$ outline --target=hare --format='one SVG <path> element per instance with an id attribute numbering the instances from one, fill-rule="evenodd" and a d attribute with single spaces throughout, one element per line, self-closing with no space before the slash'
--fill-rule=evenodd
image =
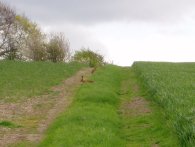
<path id="1" fill-rule="evenodd" d="M 84 79 L 84 76 L 81 76 L 81 82 L 84 83 L 93 83 L 95 81 Z"/>

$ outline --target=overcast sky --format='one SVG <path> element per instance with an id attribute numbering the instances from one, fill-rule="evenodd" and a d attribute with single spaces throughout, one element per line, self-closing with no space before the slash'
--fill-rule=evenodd
<path id="1" fill-rule="evenodd" d="M 23 13 L 32 20 L 38 23 L 45 32 L 57 31 L 64 32 L 71 44 L 71 48 L 74 50 L 78 50 L 82 47 L 88 47 L 91 49 L 99 52 L 105 56 L 107 61 L 113 61 L 114 64 L 126 66 L 131 65 L 135 61 L 160 61 L 183 62 L 195 62 L 195 0 L 57 0 L 53 1 L 45 0 L 2 0 L 16 9 L 19 13 Z"/>

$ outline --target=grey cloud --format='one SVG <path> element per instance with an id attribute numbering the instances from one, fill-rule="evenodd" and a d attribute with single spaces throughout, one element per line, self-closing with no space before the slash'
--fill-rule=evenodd
<path id="1" fill-rule="evenodd" d="M 33 19 L 40 21 L 40 22 L 51 23 L 69 22 L 73 23 L 86 24 L 106 22 L 113 21 L 122 21 L 120 20 L 129 21 L 173 21 L 181 19 L 183 14 L 189 10 L 195 8 L 195 0 L 57 0 L 53 1 L 45 0 L 3 0 L 14 6 L 18 9 L 22 10 L 29 16 Z"/>

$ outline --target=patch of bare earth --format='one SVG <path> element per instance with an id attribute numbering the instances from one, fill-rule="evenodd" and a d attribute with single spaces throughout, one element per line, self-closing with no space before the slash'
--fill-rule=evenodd
<path id="1" fill-rule="evenodd" d="M 127 100 L 123 102 L 121 106 L 121 110 L 122 114 L 128 117 L 134 117 L 142 115 L 146 115 L 150 113 L 151 111 L 149 106 L 149 102 L 144 98 L 140 96 L 140 89 L 136 82 L 131 80 L 132 79 L 127 79 L 129 80 L 124 80 L 121 84 L 121 93 L 122 93 L 121 97 L 126 97 Z"/>
<path id="2" fill-rule="evenodd" d="M 145 115 L 151 112 L 150 107 L 149 109 L 149 104 L 144 98 L 140 97 L 136 97 L 134 98 L 130 101 L 125 102 L 123 105 L 122 111 L 124 115 L 132 117 L 143 115 Z"/>
<path id="3" fill-rule="evenodd" d="M 44 95 L 39 97 L 32 98 L 22 102 L 12 103 L 0 103 L 0 121 L 6 120 L 14 123 L 21 127 L 12 128 L 0 127 L 0 147 L 5 147 L 11 144 L 16 143 L 22 141 L 28 141 L 32 142 L 37 143 L 42 139 L 44 133 L 47 128 L 59 114 L 61 112 L 65 111 L 70 104 L 74 95 L 74 91 L 78 88 L 81 83 L 80 81 L 83 74 L 86 77 L 90 76 L 92 68 L 87 68 L 80 71 L 73 76 L 67 79 L 61 84 L 52 88 L 51 94 Z"/>

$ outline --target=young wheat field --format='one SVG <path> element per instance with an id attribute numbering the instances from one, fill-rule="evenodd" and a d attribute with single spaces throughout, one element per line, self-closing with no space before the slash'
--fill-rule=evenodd
<path id="1" fill-rule="evenodd" d="M 133 67 L 139 78 L 143 87 L 144 87 L 148 99 L 153 101 L 163 108 L 164 114 L 168 121 L 170 125 L 174 130 L 178 137 L 180 142 L 180 146 L 185 147 L 191 147 L 195 146 L 195 63 L 165 63 L 135 62 Z"/>

